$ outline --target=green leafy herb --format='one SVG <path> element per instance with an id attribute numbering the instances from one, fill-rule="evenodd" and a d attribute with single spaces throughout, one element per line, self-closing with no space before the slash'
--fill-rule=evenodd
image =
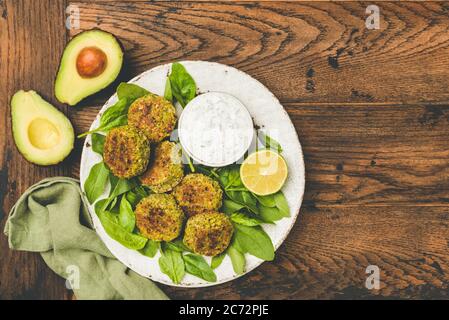
<path id="1" fill-rule="evenodd" d="M 274 139 L 267 135 L 261 131 L 258 131 L 258 135 L 262 142 L 264 147 L 267 149 L 270 149 L 279 153 L 282 153 L 283 150 L 280 144 Z"/>
<path id="2" fill-rule="evenodd" d="M 116 201 L 117 201 L 117 197 L 128 192 L 138 186 L 138 182 L 134 179 L 120 179 L 116 177 L 111 173 L 110 172 L 110 177 L 109 177 L 111 188 L 109 196 L 107 200 L 104 204 L 101 209 L 103 211 L 107 210 L 108 207 L 114 207 L 110 205 Z"/>
<path id="3" fill-rule="evenodd" d="M 130 105 L 136 99 L 141 97 L 150 93 L 149 91 L 135 84 L 127 83 L 121 82 L 123 83 L 120 83 L 117 89 L 117 95 L 119 99 L 128 99 Z"/>
<path id="4" fill-rule="evenodd" d="M 171 72 L 169 76 L 170 85 L 172 94 L 179 103 L 184 107 L 195 97 L 196 93 L 196 84 L 194 80 L 186 70 L 182 64 L 176 62 L 172 64 Z"/>
<path id="5" fill-rule="evenodd" d="M 134 230 L 136 221 L 135 215 L 131 206 L 131 205 L 126 198 L 127 197 L 122 197 L 120 203 L 120 208 L 118 218 L 119 216 L 119 222 L 122 227 L 129 232 L 131 232 Z"/>
<path id="6" fill-rule="evenodd" d="M 166 247 L 179 252 L 185 252 L 183 251 L 191 252 L 191 250 L 184 244 L 182 240 L 178 239 L 170 242 L 167 242 L 165 243 Z"/>
<path id="7" fill-rule="evenodd" d="M 257 201 L 252 194 L 248 191 L 231 191 L 227 190 L 229 191 L 225 191 L 225 194 L 234 202 L 242 205 L 255 214 L 259 213 L 257 206 Z"/>
<path id="8" fill-rule="evenodd" d="M 92 150 L 97 153 L 101 155 L 103 155 L 104 144 L 105 140 L 106 137 L 104 135 L 97 133 L 93 133 L 91 138 L 92 146 Z"/>
<path id="9" fill-rule="evenodd" d="M 290 216 L 290 212 L 288 204 L 286 199 L 282 191 L 280 191 L 275 194 L 274 195 L 275 204 L 278 209 L 283 216 L 284 217 L 288 217 Z"/>
<path id="10" fill-rule="evenodd" d="M 115 215 L 107 211 L 98 211 L 97 214 L 107 234 L 113 239 L 130 249 L 137 250 L 143 249 L 147 242 L 147 239 L 139 235 L 129 232 L 120 225 L 119 225 L 114 217 Z"/>
<path id="11" fill-rule="evenodd" d="M 148 196 L 148 192 L 146 190 L 143 186 L 139 186 L 131 190 L 126 193 L 126 198 L 129 202 L 134 209 L 138 203 L 145 197 Z"/>
<path id="12" fill-rule="evenodd" d="M 160 247 L 160 242 L 152 240 L 149 239 L 143 249 L 139 250 L 140 253 L 148 257 L 153 258 L 156 254 L 158 251 Z"/>
<path id="13" fill-rule="evenodd" d="M 129 100 L 124 97 L 116 102 L 113 106 L 109 107 L 102 115 L 100 119 L 100 125 L 95 129 L 84 133 L 79 135 L 78 138 L 80 138 L 92 133 L 99 132 L 106 132 L 115 127 L 122 126 L 127 124 L 127 115 L 128 109 L 130 105 Z"/>
<path id="14" fill-rule="evenodd" d="M 85 192 L 89 203 L 95 202 L 98 198 L 104 191 L 106 185 L 108 181 L 109 171 L 106 167 L 103 162 L 101 162 L 94 165 L 91 169 L 88 177 L 85 182 L 84 187 Z"/>
<path id="15" fill-rule="evenodd" d="M 223 202 L 222 211 L 227 214 L 231 214 L 240 210 L 245 207 L 244 205 L 240 204 L 228 199 L 224 199 Z"/>
<path id="16" fill-rule="evenodd" d="M 218 168 L 213 168 L 207 167 L 203 165 L 198 165 L 198 164 L 193 166 L 196 172 L 201 173 L 210 177 L 217 179 L 219 178 L 219 176 L 216 171 L 217 169 Z"/>
<path id="17" fill-rule="evenodd" d="M 240 212 L 233 212 L 231 216 L 231 220 L 239 224 L 251 227 L 260 225 L 265 222 L 264 221 L 254 216 L 252 216 L 252 217 Z"/>
<path id="18" fill-rule="evenodd" d="M 226 255 L 226 252 L 224 252 L 218 255 L 213 257 L 211 263 L 211 268 L 214 269 L 218 268 L 220 266 L 224 259 Z"/>
<path id="19" fill-rule="evenodd" d="M 231 260 L 234 272 L 237 274 L 243 274 L 245 271 L 246 262 L 244 254 L 237 249 L 234 245 L 235 244 L 231 244 L 228 248 L 227 250 L 227 254 L 228 254 Z"/>
<path id="20" fill-rule="evenodd" d="M 180 283 L 185 274 L 185 266 L 184 261 L 180 252 L 173 250 L 169 248 L 165 248 L 165 250 L 162 250 L 162 254 L 158 261 L 161 271 L 165 274 L 176 284 Z"/>
<path id="21" fill-rule="evenodd" d="M 275 207 L 276 205 L 275 199 L 273 195 L 260 196 L 253 194 L 259 202 L 261 204 L 264 206 L 269 207 Z"/>
<path id="22" fill-rule="evenodd" d="M 117 89 L 117 95 L 119 100 L 112 106 L 107 109 L 102 115 L 100 119 L 99 127 L 95 129 L 88 132 L 82 134 L 78 136 L 79 138 L 96 132 L 106 132 L 113 128 L 125 125 L 127 124 L 127 115 L 129 107 L 134 100 L 149 93 L 147 90 L 135 84 L 121 83 Z"/>
<path id="23" fill-rule="evenodd" d="M 111 182 L 111 191 L 109 196 L 110 198 L 114 198 L 131 190 L 138 186 L 138 182 L 134 179 L 119 179 L 115 181 L 117 181 L 113 186 Z"/>
<path id="24" fill-rule="evenodd" d="M 235 224 L 235 239 L 244 252 L 247 252 L 252 255 L 264 260 L 269 261 L 274 260 L 274 248 L 270 238 L 263 229 L 259 226 L 254 227 L 250 227 L 239 224 Z"/>
<path id="25" fill-rule="evenodd" d="M 195 254 L 187 254 L 183 256 L 185 264 L 185 268 L 187 272 L 209 282 L 216 282 L 217 278 L 213 270 L 207 263 L 203 257 Z"/>
<path id="26" fill-rule="evenodd" d="M 277 207 L 268 207 L 261 205 L 259 207 L 260 216 L 264 221 L 269 222 L 274 222 L 282 219 L 284 216 Z"/>
<path id="27" fill-rule="evenodd" d="M 173 100 L 173 96 L 171 88 L 170 81 L 169 77 L 167 77 L 166 82 L 164 93 L 164 98 L 169 101 L 172 102 Z"/>

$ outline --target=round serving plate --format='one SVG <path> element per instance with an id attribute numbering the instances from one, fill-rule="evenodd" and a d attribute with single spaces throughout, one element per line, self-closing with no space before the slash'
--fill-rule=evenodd
<path id="1" fill-rule="evenodd" d="M 287 163 L 289 170 L 289 174 L 285 184 L 282 189 L 290 207 L 290 217 L 278 221 L 274 224 L 266 224 L 262 226 L 270 237 L 276 250 L 281 245 L 294 225 L 299 212 L 303 197 L 305 182 L 305 170 L 302 149 L 295 129 L 287 113 L 276 97 L 261 83 L 242 71 L 229 66 L 217 63 L 202 61 L 182 61 L 181 63 L 193 77 L 200 93 L 215 91 L 229 93 L 241 101 L 251 114 L 255 126 L 260 128 L 280 143 L 283 149 L 282 154 Z M 160 252 L 153 258 L 146 257 L 138 252 L 125 247 L 108 236 L 94 211 L 94 207 L 90 206 L 89 211 L 96 231 L 107 247 L 115 257 L 131 269 L 143 276 L 167 285 L 185 287 L 202 287 L 220 284 L 240 277 L 233 270 L 230 259 L 227 255 L 221 264 L 215 271 L 218 280 L 213 283 L 205 281 L 187 273 L 180 284 L 174 284 L 169 277 L 161 272 L 158 263 Z M 134 83 L 156 94 L 163 96 L 166 80 L 171 64 L 165 64 L 146 71 L 132 79 L 129 83 Z M 89 134 L 84 144 L 81 160 L 80 173 L 80 181 L 83 188 L 92 166 L 102 160 L 100 156 L 91 149 L 91 138 Z M 91 130 L 98 126 L 101 114 L 118 100 L 115 93 L 104 105 L 91 126 Z M 246 274 L 264 262 L 253 256 L 246 254 Z M 104 194 L 100 199 L 105 197 L 110 190 L 105 190 Z M 210 262 L 210 258 L 206 257 L 206 261 Z"/>

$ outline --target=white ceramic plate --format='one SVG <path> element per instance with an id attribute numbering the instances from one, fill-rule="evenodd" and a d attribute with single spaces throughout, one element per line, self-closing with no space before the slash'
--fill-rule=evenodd
<path id="1" fill-rule="evenodd" d="M 303 197 L 305 182 L 305 172 L 302 149 L 295 129 L 287 113 L 274 95 L 264 86 L 259 82 L 245 73 L 227 65 L 202 61 L 185 61 L 181 62 L 196 82 L 200 93 L 212 91 L 219 91 L 228 93 L 239 99 L 248 109 L 256 125 L 267 131 L 269 135 L 280 143 L 283 149 L 283 156 L 288 164 L 289 175 L 283 189 L 290 208 L 291 216 L 278 221 L 275 225 L 264 225 L 263 227 L 270 237 L 276 249 L 282 244 L 293 226 L 299 213 Z M 169 285 L 184 287 L 201 287 L 215 285 L 229 281 L 239 277 L 234 273 L 229 256 L 225 258 L 223 262 L 215 271 L 217 278 L 217 282 L 211 283 L 191 275 L 187 274 L 179 285 L 175 285 L 168 277 L 160 271 L 158 263 L 159 253 L 153 258 L 149 258 L 133 250 L 128 249 L 109 237 L 104 230 L 91 205 L 89 209 L 95 229 L 110 251 L 123 263 L 136 272 L 155 281 Z M 163 95 L 167 75 L 170 69 L 170 63 L 156 67 L 141 74 L 130 81 L 158 95 Z M 80 172 L 80 179 L 82 188 L 92 166 L 101 161 L 101 157 L 91 149 L 90 135 L 85 142 L 82 154 Z M 260 265 L 263 261 L 253 256 L 246 254 L 246 273 Z M 117 101 L 117 96 L 113 95 L 102 108 L 96 119 L 92 124 L 91 129 L 97 128 L 100 116 L 106 109 Z M 105 197 L 110 190 L 106 190 L 101 198 Z M 209 263 L 211 258 L 206 258 Z"/>

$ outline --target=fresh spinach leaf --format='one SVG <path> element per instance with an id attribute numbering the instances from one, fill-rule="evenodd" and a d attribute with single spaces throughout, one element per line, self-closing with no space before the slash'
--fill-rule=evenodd
<path id="1" fill-rule="evenodd" d="M 173 96 L 171 88 L 170 81 L 169 77 L 167 77 L 166 82 L 164 93 L 164 98 L 169 101 L 172 102 L 173 102 Z"/>
<path id="2" fill-rule="evenodd" d="M 289 206 L 285 197 L 281 190 L 275 194 L 274 193 L 274 197 L 276 208 L 278 208 L 283 217 L 289 217 L 290 215 L 290 213 Z"/>
<path id="3" fill-rule="evenodd" d="M 103 211 L 107 210 L 108 207 L 114 207 L 110 205 L 116 201 L 117 201 L 117 197 L 128 192 L 129 191 L 137 187 L 138 186 L 138 182 L 134 179 L 122 179 L 115 177 L 111 172 L 109 178 L 111 187 L 110 188 L 110 192 L 109 196 L 107 200 L 104 204 L 101 209 Z"/>
<path id="4" fill-rule="evenodd" d="M 244 273 L 245 272 L 246 260 L 244 254 L 237 249 L 234 245 L 233 243 L 228 247 L 227 251 L 227 255 L 228 254 L 231 260 L 234 272 L 239 275 Z"/>
<path id="5" fill-rule="evenodd" d="M 78 138 L 97 132 L 106 132 L 113 128 L 125 125 L 127 124 L 127 115 L 128 109 L 130 105 L 129 100 L 124 97 L 116 102 L 113 106 L 109 107 L 102 115 L 100 119 L 100 124 L 96 129 L 89 131 L 79 135 Z"/>
<path id="6" fill-rule="evenodd" d="M 106 136 L 98 133 L 93 133 L 91 138 L 92 146 L 92 150 L 97 153 L 101 155 L 103 155 L 104 144 Z"/>
<path id="7" fill-rule="evenodd" d="M 117 93 L 118 99 L 128 99 L 130 105 L 136 99 L 141 97 L 150 93 L 149 91 L 135 84 L 121 82 L 123 83 L 120 83 L 117 89 Z"/>
<path id="8" fill-rule="evenodd" d="M 180 252 L 173 250 L 169 248 L 165 248 L 162 252 L 161 256 L 158 261 L 160 268 L 161 272 L 165 274 L 176 284 L 180 283 L 185 274 L 185 266 L 184 261 Z"/>
<path id="9" fill-rule="evenodd" d="M 211 268 L 214 269 L 218 268 L 220 266 L 224 259 L 226 255 L 226 252 L 224 252 L 218 255 L 213 257 L 211 261 Z"/>
<path id="10" fill-rule="evenodd" d="M 281 153 L 284 151 L 283 150 L 280 144 L 274 139 L 267 135 L 263 132 L 262 131 L 258 131 L 257 133 L 263 144 L 263 145 L 266 149 L 270 149 L 279 153 Z"/>
<path id="11" fill-rule="evenodd" d="M 153 258 L 156 254 L 158 251 L 160 247 L 160 242 L 152 240 L 149 239 L 146 244 L 145 247 L 138 251 L 142 254 L 148 257 Z"/>
<path id="12" fill-rule="evenodd" d="M 217 278 L 213 270 L 207 263 L 203 257 L 195 254 L 187 254 L 182 256 L 184 260 L 186 272 L 196 276 L 209 282 L 216 282 Z"/>
<path id="13" fill-rule="evenodd" d="M 262 219 L 267 222 L 274 222 L 282 219 L 284 216 L 277 207 L 268 207 L 261 205 L 259 207 L 259 214 Z"/>
<path id="14" fill-rule="evenodd" d="M 231 220 L 236 223 L 250 227 L 255 226 L 261 225 L 264 221 L 254 216 L 250 216 L 240 212 L 233 212 L 231 216 Z"/>
<path id="15" fill-rule="evenodd" d="M 227 214 L 231 214 L 240 210 L 245 207 L 244 205 L 240 204 L 228 199 L 224 199 L 223 202 L 222 211 Z"/>
<path id="16" fill-rule="evenodd" d="M 122 179 L 118 178 L 117 182 L 112 186 L 112 182 L 111 185 L 111 191 L 109 197 L 113 199 L 114 198 L 131 190 L 138 186 L 138 182 L 134 179 Z"/>
<path id="17" fill-rule="evenodd" d="M 96 202 L 94 206 L 95 213 L 98 215 L 102 210 L 102 208 L 107 201 L 106 197 L 105 199 L 102 199 Z"/>
<path id="18" fill-rule="evenodd" d="M 253 194 L 253 195 L 259 202 L 261 204 L 264 206 L 269 207 L 275 207 L 276 205 L 275 199 L 274 196 L 275 195 L 271 195 L 261 196 Z"/>
<path id="19" fill-rule="evenodd" d="M 235 228 L 235 239 L 244 252 L 248 252 L 250 254 L 266 261 L 270 261 L 274 259 L 274 248 L 270 238 L 263 229 L 259 226 L 254 227 L 250 227 L 238 224 L 234 224 Z"/>
<path id="20" fill-rule="evenodd" d="M 227 183 L 225 187 L 225 189 L 228 189 L 234 187 L 243 187 L 246 191 L 246 188 L 244 188 L 243 184 L 240 178 L 240 173 L 239 166 L 233 166 L 230 168 L 229 169 L 227 177 Z"/>
<path id="21" fill-rule="evenodd" d="M 257 206 L 257 201 L 252 195 L 249 191 L 233 191 L 225 190 L 225 194 L 229 197 L 229 199 L 237 203 L 242 205 L 252 212 L 252 213 L 257 214 L 259 213 Z"/>
<path id="22" fill-rule="evenodd" d="M 182 240 L 178 239 L 177 239 L 170 242 L 167 242 L 165 243 L 166 247 L 179 252 L 185 252 L 183 251 L 191 252 L 190 248 L 189 248 L 184 244 Z"/>
<path id="23" fill-rule="evenodd" d="M 113 239 L 120 243 L 124 246 L 130 249 L 137 250 L 143 249 L 147 242 L 147 239 L 139 235 L 129 232 L 119 225 L 114 217 L 115 215 L 107 211 L 98 211 L 97 214 L 101 222 L 103 227 L 108 235 Z"/>
<path id="24" fill-rule="evenodd" d="M 119 222 L 122 227 L 129 232 L 131 232 L 134 230 L 136 222 L 136 218 L 132 208 L 131 205 L 126 198 L 126 197 L 122 196 L 120 203 L 120 208 L 118 218 L 119 216 Z"/>
<path id="25" fill-rule="evenodd" d="M 85 182 L 84 187 L 85 192 L 88 200 L 91 204 L 97 200 L 100 195 L 104 192 L 108 179 L 109 175 L 109 171 L 106 167 L 103 162 L 101 162 L 94 165 L 91 169 L 88 177 Z"/>
<path id="26" fill-rule="evenodd" d="M 130 104 L 129 100 L 126 98 L 122 98 L 117 101 L 114 105 L 105 110 L 100 119 L 100 124 L 99 128 L 111 128 L 118 125 L 122 124 L 122 121 L 117 121 L 120 117 L 125 116 L 127 117 L 127 114 Z"/>
<path id="27" fill-rule="evenodd" d="M 195 97 L 197 88 L 194 80 L 191 76 L 186 70 L 184 66 L 179 63 L 173 63 L 171 68 L 171 72 L 169 76 L 170 85 L 172 94 L 179 103 L 184 107 Z"/>
<path id="28" fill-rule="evenodd" d="M 134 209 L 138 203 L 145 197 L 148 196 L 148 192 L 146 190 L 143 186 L 139 186 L 131 190 L 126 193 L 126 197 L 129 202 Z"/>

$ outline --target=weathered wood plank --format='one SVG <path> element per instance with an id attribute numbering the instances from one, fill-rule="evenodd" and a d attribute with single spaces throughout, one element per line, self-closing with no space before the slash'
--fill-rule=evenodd
<path id="1" fill-rule="evenodd" d="M 27 1 L 15 1 L 9 0 L 1 2 L 0 7 L 2 14 L 0 18 L 1 48 L 1 65 L 0 106 L 1 110 L 0 143 L 0 172 L 1 184 L 0 197 L 2 208 L 0 227 L 2 231 L 7 213 L 22 192 L 32 184 L 45 177 L 61 175 L 68 175 L 71 171 L 68 159 L 64 165 L 48 167 L 41 167 L 30 164 L 19 154 L 14 144 L 11 131 L 9 100 L 18 89 L 35 90 L 52 103 L 56 102 L 53 96 L 53 81 L 61 52 L 64 46 L 66 34 L 63 13 L 65 9 L 63 1 L 57 2 L 49 0 Z M 62 298 L 67 297 L 72 294 L 64 287 L 64 281 L 51 271 L 37 254 L 9 251 L 6 237 L 0 236 L 0 264 L 3 270 L 0 274 L 0 297 L 4 299 L 9 298 L 19 299 Z M 62 107 L 61 111 L 66 111 L 66 107 Z"/>
<path id="2" fill-rule="evenodd" d="M 132 59 L 128 65 L 128 73 L 136 74 L 161 63 L 182 59 L 215 61 L 235 66 L 249 73 L 270 86 L 273 93 L 284 101 L 309 102 L 440 102 L 449 100 L 448 86 L 449 34 L 448 3 L 408 3 L 378 3 L 381 10 L 381 30 L 368 30 L 365 25 L 367 3 L 349 2 L 274 2 L 257 3 L 209 2 L 205 3 L 183 2 L 129 3 L 125 2 L 77 3 L 81 12 L 81 29 L 100 27 L 113 33 L 123 40 L 127 52 Z"/>
<path id="3" fill-rule="evenodd" d="M 265 299 L 390 297 L 415 298 L 447 298 L 449 263 L 447 252 L 449 240 L 446 208 L 449 200 L 448 175 L 448 71 L 448 6 L 444 3 L 380 3 L 383 27 L 379 32 L 364 29 L 366 3 L 297 3 L 293 2 L 235 3 L 158 2 L 154 3 L 105 1 L 100 3 L 74 2 L 81 7 L 81 30 L 97 27 L 113 32 L 122 39 L 128 54 L 127 70 L 122 79 L 126 80 L 151 67 L 178 59 L 198 59 L 222 62 L 242 69 L 261 81 L 281 99 L 296 126 L 305 152 L 307 177 L 305 206 L 295 227 L 281 248 L 275 261 L 267 263 L 240 279 L 211 289 L 184 289 L 163 287 L 172 298 L 261 298 Z M 84 108 L 67 109 L 57 104 L 53 96 L 53 80 L 65 40 L 63 1 L 0 1 L 0 70 L 0 108 L 7 115 L 10 96 L 20 88 L 36 90 L 69 114 L 78 132 L 86 130 L 113 88 L 83 102 Z M 0 263 L 8 272 L 0 273 L 0 298 L 70 298 L 63 281 L 47 268 L 38 255 L 8 251 L 4 236 L 0 241 Z M 46 176 L 65 175 L 77 176 L 81 141 L 69 160 L 58 166 L 43 168 L 29 164 L 17 153 L 10 132 L 10 115 L 0 119 L 0 198 L 5 213 L 28 186 Z M 381 270 L 382 289 L 376 292 L 364 289 L 366 264 L 377 264 Z"/>

